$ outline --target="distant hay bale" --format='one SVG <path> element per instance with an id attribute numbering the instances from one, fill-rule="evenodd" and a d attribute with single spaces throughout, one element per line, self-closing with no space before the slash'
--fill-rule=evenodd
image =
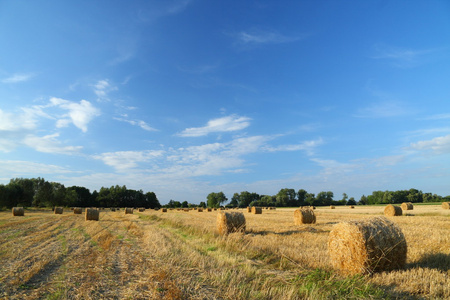
<path id="1" fill-rule="evenodd" d="M 133 214 L 133 208 L 125 208 L 125 214 Z"/>
<path id="2" fill-rule="evenodd" d="M 111 211 L 114 212 L 117 210 L 114 208 L 110 208 Z"/>
<path id="3" fill-rule="evenodd" d="M 407 254 L 407 244 L 404 236 L 400 228 L 391 221 L 384 217 L 377 217 L 370 219 L 339 223 L 334 226 L 329 234 L 328 243 L 328 250 L 331 262 L 334 268 L 346 274 L 371 274 L 375 272 L 386 271 L 403 268 L 405 266 Z"/>
<path id="4" fill-rule="evenodd" d="M 350 207 L 350 209 L 354 209 L 355 208 L 352 204 Z"/>
<path id="5" fill-rule="evenodd" d="M 246 227 L 246 221 L 244 215 L 240 212 L 219 212 L 217 216 L 217 226 L 219 233 L 219 234 L 224 235 L 235 232 L 241 232 L 245 233 Z"/>
<path id="6" fill-rule="evenodd" d="M 213 210 L 211 208 L 207 208 L 207 212 L 211 212 Z"/>
<path id="7" fill-rule="evenodd" d="M 85 212 L 85 219 L 86 221 L 91 220 L 98 221 L 99 219 L 99 210 L 98 210 L 94 208 L 87 208 Z"/>
<path id="8" fill-rule="evenodd" d="M 54 212 L 54 214 L 63 214 L 63 208 L 61 207 L 55 207 Z"/>
<path id="9" fill-rule="evenodd" d="M 399 206 L 395 206 L 390 204 L 386 206 L 384 210 L 384 214 L 387 216 L 401 216 L 402 214 L 402 208 Z"/>
<path id="10" fill-rule="evenodd" d="M 269 207 L 269 210 L 276 210 L 276 208 L 274 207 Z"/>
<path id="11" fill-rule="evenodd" d="M 82 208 L 80 207 L 74 207 L 73 209 L 73 213 L 76 214 L 82 214 Z"/>
<path id="12" fill-rule="evenodd" d="M 247 207 L 247 212 L 250 213 L 252 212 L 252 208 L 251 207 Z"/>
<path id="13" fill-rule="evenodd" d="M 332 206 L 331 204 L 330 209 L 335 209 L 335 206 Z"/>
<path id="14" fill-rule="evenodd" d="M 304 209 L 306 208 L 302 209 L 296 209 L 294 212 L 294 224 L 296 225 L 309 224 L 315 224 L 316 222 L 316 217 L 314 213 L 313 209 L 308 208 Z"/>
<path id="15" fill-rule="evenodd" d="M 163 208 L 162 207 L 161 212 L 167 212 L 167 208 Z"/>
<path id="16" fill-rule="evenodd" d="M 144 212 L 145 210 L 145 208 L 139 208 L 138 211 L 140 212 Z"/>
<path id="17" fill-rule="evenodd" d="M 450 202 L 443 202 L 442 204 L 442 208 L 445 209 L 450 209 Z"/>
<path id="18" fill-rule="evenodd" d="M 189 212 L 191 210 L 188 208 L 184 208 L 183 211 L 185 212 Z"/>
<path id="19" fill-rule="evenodd" d="M 22 207 L 14 207 L 13 206 L 12 211 L 13 216 L 24 216 L 24 208 Z"/>
<path id="20" fill-rule="evenodd" d="M 199 212 L 203 212 L 203 209 L 202 208 L 198 208 L 197 211 Z"/>
<path id="21" fill-rule="evenodd" d="M 261 207 L 257 207 L 253 206 L 251 209 L 251 212 L 254 214 L 262 214 L 262 209 Z"/>
<path id="22" fill-rule="evenodd" d="M 403 202 L 401 206 L 401 209 L 404 210 L 413 210 L 414 208 L 413 204 L 410 202 Z"/>

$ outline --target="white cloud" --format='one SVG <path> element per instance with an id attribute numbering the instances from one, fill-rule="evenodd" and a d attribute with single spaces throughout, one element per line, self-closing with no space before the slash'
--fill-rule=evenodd
<path id="1" fill-rule="evenodd" d="M 94 89 L 94 92 L 97 96 L 99 101 L 109 101 L 108 94 L 109 92 L 117 90 L 117 87 L 113 86 L 110 84 L 108 79 L 102 79 L 104 80 L 100 80 L 95 84 L 93 85 Z"/>
<path id="2" fill-rule="evenodd" d="M 82 146 L 62 146 L 60 141 L 56 140 L 59 136 L 58 132 L 57 134 L 48 135 L 40 137 L 33 135 L 28 135 L 24 138 L 23 143 L 31 148 L 35 149 L 37 151 L 46 153 L 65 154 L 74 154 L 79 152 L 82 148 Z"/>
<path id="3" fill-rule="evenodd" d="M 214 132 L 227 132 L 236 131 L 244 129 L 250 125 L 250 118 L 246 117 L 242 117 L 235 115 L 231 115 L 224 117 L 215 119 L 208 121 L 207 125 L 203 127 L 199 127 L 189 128 L 186 129 L 182 132 L 177 135 L 185 137 L 195 137 L 204 136 Z"/>
<path id="4" fill-rule="evenodd" d="M 122 115 L 122 118 L 118 118 L 116 117 L 114 118 L 115 120 L 125 122 L 130 124 L 134 126 L 138 126 L 144 130 L 149 131 L 158 131 L 158 130 L 152 127 L 144 121 L 142 120 L 130 120 L 126 118 L 129 116 L 125 115 Z"/>
<path id="5" fill-rule="evenodd" d="M 26 111 L 20 114 L 16 114 L 5 112 L 0 109 L 0 131 L 17 131 L 25 129 L 28 130 L 36 128 L 36 121 L 31 112 L 31 110 Z"/>
<path id="6" fill-rule="evenodd" d="M 109 152 L 98 155 L 93 156 L 94 159 L 102 160 L 105 164 L 115 168 L 117 170 L 121 171 L 138 167 L 141 163 L 145 163 L 153 160 L 163 155 L 164 151 L 160 150 L 153 151 L 149 150 L 144 151 L 129 151 Z"/>
<path id="7" fill-rule="evenodd" d="M 0 177 L 9 178 L 21 177 L 30 176 L 40 176 L 38 174 L 57 174 L 72 173 L 72 171 L 57 165 L 45 164 L 28 161 L 6 160 L 0 160 Z"/>
<path id="8" fill-rule="evenodd" d="M 16 73 L 18 74 L 13 74 L 13 75 L 7 78 L 2 79 L 1 82 L 4 83 L 16 83 L 23 82 L 27 81 L 33 77 L 34 75 L 30 73 L 22 74 Z"/>
<path id="9" fill-rule="evenodd" d="M 430 140 L 420 141 L 416 143 L 412 143 L 410 146 L 411 149 L 417 150 L 421 150 L 426 151 L 430 150 L 437 154 L 441 154 L 450 153 L 450 135 L 446 135 L 446 136 L 437 137 Z"/>
<path id="10" fill-rule="evenodd" d="M 250 45 L 265 44 L 275 44 L 293 42 L 304 38 L 308 35 L 294 36 L 286 36 L 279 33 L 273 30 L 269 30 L 251 29 L 253 30 L 239 32 L 233 35 L 239 43 L 244 44 Z"/>
<path id="11" fill-rule="evenodd" d="M 314 149 L 323 144 L 324 142 L 322 138 L 320 138 L 315 140 L 305 141 L 299 144 L 287 145 L 282 145 L 274 147 L 267 147 L 266 150 L 270 152 L 285 151 L 299 151 L 301 150 L 306 152 L 310 156 L 315 154 Z"/>
<path id="12" fill-rule="evenodd" d="M 422 50 L 400 47 L 393 46 L 382 44 L 378 44 L 374 46 L 375 54 L 371 57 L 374 59 L 382 59 L 387 60 L 392 62 L 394 66 L 402 68 L 407 68 L 414 67 L 420 64 L 423 60 L 426 55 L 434 53 L 442 50 L 438 49 L 420 49 Z"/>
<path id="13" fill-rule="evenodd" d="M 82 100 L 78 103 L 54 97 L 49 100 L 53 106 L 57 106 L 63 109 L 68 110 L 68 113 L 62 116 L 57 122 L 57 127 L 63 127 L 68 126 L 71 122 L 78 128 L 82 130 L 83 132 L 87 132 L 87 126 L 92 119 L 97 116 L 100 115 L 100 111 L 89 102 L 85 100 Z"/>
<path id="14" fill-rule="evenodd" d="M 395 117 L 408 114 L 412 111 L 407 107 L 403 104 L 397 101 L 384 101 L 382 102 L 378 102 L 364 108 L 359 109 L 355 115 L 355 117 L 362 118 L 384 118 Z"/>

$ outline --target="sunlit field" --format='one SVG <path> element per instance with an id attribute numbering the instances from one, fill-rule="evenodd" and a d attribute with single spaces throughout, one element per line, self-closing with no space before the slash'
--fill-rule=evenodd
<path id="1" fill-rule="evenodd" d="M 405 269 L 368 276 L 345 276 L 332 269 L 327 250 L 328 235 L 334 224 L 344 221 L 357 220 L 383 215 L 384 206 L 357 206 L 353 209 L 346 207 L 318 207 L 315 211 L 318 223 L 309 225 L 293 225 L 293 208 L 265 210 L 258 216 L 240 208 L 246 219 L 246 234 L 234 233 L 227 236 L 219 236 L 216 225 L 217 211 L 206 212 L 169 210 L 165 212 L 150 210 L 125 215 L 124 210 L 112 212 L 107 209 L 100 211 L 100 221 L 85 221 L 84 214 L 78 215 L 67 209 L 59 216 L 48 210 L 26 210 L 24 217 L 13 217 L 10 211 L 0 213 L 0 298 L 5 299 L 350 299 L 450 299 L 450 210 L 443 210 L 440 205 L 414 205 L 414 210 L 403 211 L 403 216 L 387 217 L 399 226 L 405 235 L 408 247 L 407 265 Z"/>

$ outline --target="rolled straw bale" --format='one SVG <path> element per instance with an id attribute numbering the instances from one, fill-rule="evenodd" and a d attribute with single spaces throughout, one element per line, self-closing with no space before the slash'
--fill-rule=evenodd
<path id="1" fill-rule="evenodd" d="M 12 211 L 13 216 L 24 216 L 24 208 L 22 207 L 14 207 L 13 206 Z"/>
<path id="2" fill-rule="evenodd" d="M 235 232 L 244 232 L 245 234 L 246 225 L 246 221 L 244 215 L 240 212 L 219 212 L 217 216 L 217 229 L 218 227 L 219 234 L 223 235 Z"/>
<path id="3" fill-rule="evenodd" d="M 213 210 L 211 208 L 207 208 L 207 212 L 211 212 Z"/>
<path id="4" fill-rule="evenodd" d="M 82 208 L 78 207 L 74 207 L 73 209 L 73 213 L 76 214 L 82 214 Z"/>
<path id="5" fill-rule="evenodd" d="M 442 208 L 445 209 L 450 209 L 450 202 L 443 202 L 442 204 Z"/>
<path id="6" fill-rule="evenodd" d="M 401 209 L 404 210 L 413 210 L 414 208 L 413 204 L 410 202 L 403 202 L 401 206 Z"/>
<path id="7" fill-rule="evenodd" d="M 350 207 L 350 209 L 354 209 L 355 208 L 352 204 Z"/>
<path id="8" fill-rule="evenodd" d="M 198 208 L 197 211 L 199 212 L 203 212 L 203 209 L 202 208 Z"/>
<path id="9" fill-rule="evenodd" d="M 330 209 L 335 209 L 335 206 L 332 206 L 331 204 Z"/>
<path id="10" fill-rule="evenodd" d="M 386 206 L 384 210 L 384 214 L 387 216 L 401 216 L 402 214 L 402 208 L 399 206 L 395 206 L 390 204 Z"/>
<path id="11" fill-rule="evenodd" d="M 145 210 L 145 208 L 139 208 L 138 211 L 140 212 L 144 212 Z"/>
<path id="12" fill-rule="evenodd" d="M 261 207 L 257 207 L 253 206 L 251 209 L 251 212 L 254 214 L 262 214 L 262 209 Z"/>
<path id="13" fill-rule="evenodd" d="M 251 207 L 247 207 L 247 212 L 250 213 L 252 212 L 252 208 Z"/>
<path id="14" fill-rule="evenodd" d="M 111 211 L 114 212 L 117 210 L 114 208 L 110 208 Z"/>
<path id="15" fill-rule="evenodd" d="M 63 214 L 63 208 L 61 207 L 55 207 L 54 212 L 54 214 Z"/>
<path id="16" fill-rule="evenodd" d="M 294 212 L 294 225 L 311 224 L 315 224 L 316 222 L 316 217 L 313 210 L 308 208 L 306 209 L 296 209 Z"/>
<path id="17" fill-rule="evenodd" d="M 133 208 L 125 208 L 125 214 L 133 214 Z"/>
<path id="18" fill-rule="evenodd" d="M 376 217 L 371 219 L 339 223 L 334 226 L 329 234 L 328 243 L 328 250 L 332 266 L 336 269 L 347 274 L 370 274 L 375 272 L 386 271 L 403 268 L 405 265 L 407 254 L 407 244 L 404 235 L 399 227 L 385 217 Z"/>
<path id="19" fill-rule="evenodd" d="M 163 208 L 162 207 L 161 212 L 167 212 L 167 208 Z"/>
<path id="20" fill-rule="evenodd" d="M 91 220 L 98 221 L 99 219 L 99 210 L 98 210 L 94 208 L 86 208 L 85 215 L 85 219 L 86 221 Z"/>

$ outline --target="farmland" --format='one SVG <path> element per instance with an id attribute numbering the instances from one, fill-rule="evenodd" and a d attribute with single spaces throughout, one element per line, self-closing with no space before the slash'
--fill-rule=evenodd
<path id="1" fill-rule="evenodd" d="M 266 210 L 259 216 L 240 210 L 246 217 L 247 233 L 236 233 L 225 236 L 218 235 L 216 225 L 217 212 L 180 211 L 172 210 L 165 212 L 150 210 L 125 215 L 123 211 L 112 212 L 107 209 L 100 212 L 100 221 L 85 221 L 84 215 L 76 215 L 66 209 L 62 215 L 55 215 L 49 210 L 26 210 L 24 217 L 13 217 L 10 211 L 0 212 L 0 298 L 11 299 L 319 299 L 323 298 L 348 299 L 397 299 L 450 299 L 450 210 L 443 210 L 440 205 L 415 205 L 413 210 L 403 212 L 403 216 L 389 217 L 404 233 L 408 246 L 407 264 L 405 269 L 366 276 L 344 276 L 332 269 L 327 250 L 328 235 L 334 224 L 344 221 L 357 220 L 383 215 L 383 206 L 357 206 L 354 210 L 339 205 L 334 209 L 319 206 L 315 212 L 318 223 L 309 225 L 293 225 L 293 208 Z"/>

